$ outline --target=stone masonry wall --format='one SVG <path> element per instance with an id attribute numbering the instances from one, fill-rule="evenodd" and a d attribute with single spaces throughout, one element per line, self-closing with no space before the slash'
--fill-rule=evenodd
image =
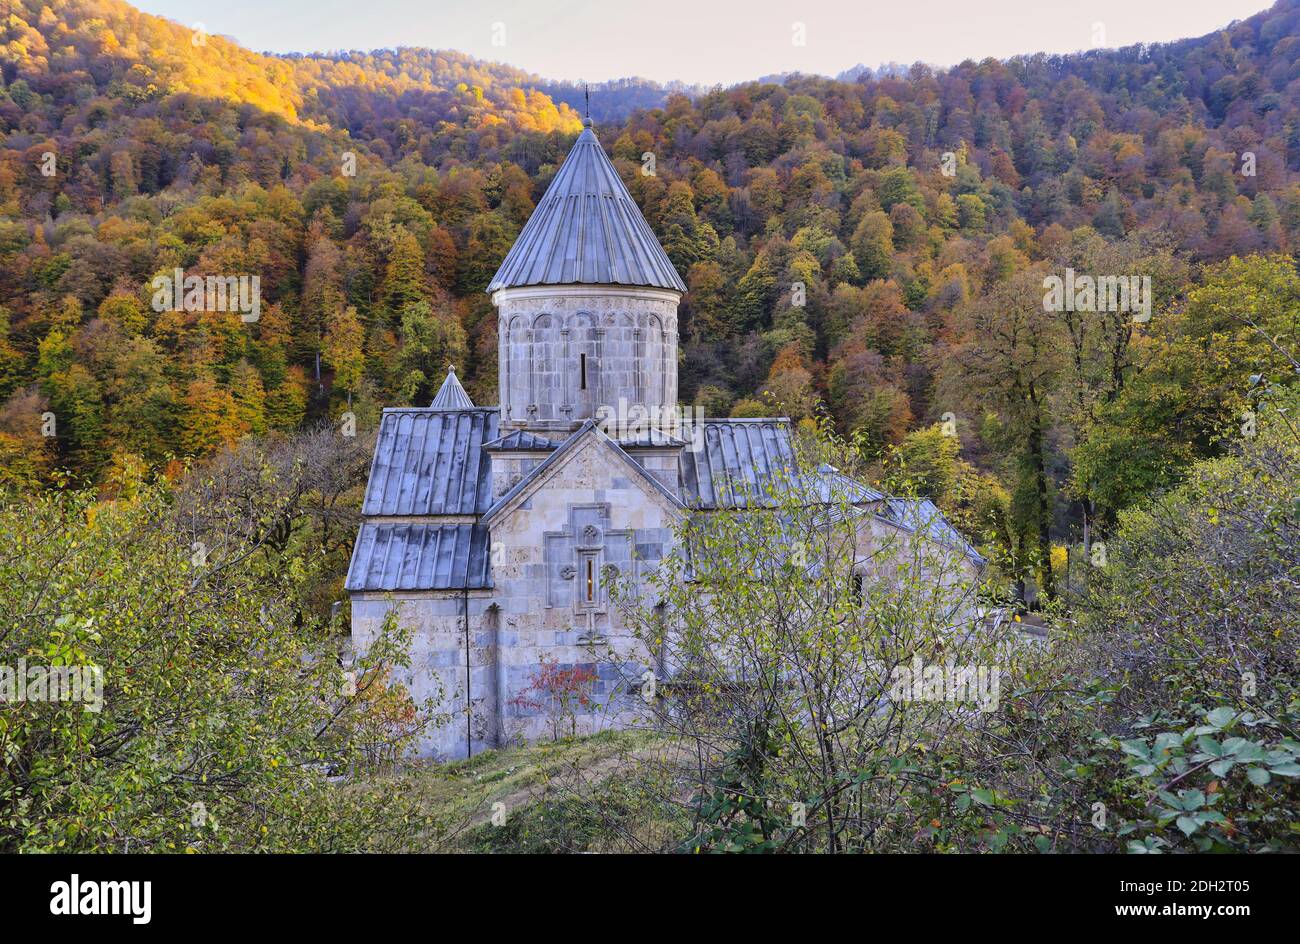
<path id="1" fill-rule="evenodd" d="M 652 409 L 675 408 L 677 400 L 677 293 L 664 290 L 605 286 L 548 286 L 500 291 L 493 299 L 498 307 L 499 402 L 502 410 L 502 427 L 512 423 L 535 427 L 574 425 L 594 417 L 602 405 L 618 410 L 620 399 Z"/>
<path id="2" fill-rule="evenodd" d="M 421 755 L 438 760 L 457 759 L 516 738 L 551 738 L 553 713 L 542 693 L 528 690 L 545 665 L 589 667 L 597 676 L 591 692 L 596 704 L 577 718 L 578 733 L 591 733 L 626 721 L 625 698 L 634 697 L 640 676 L 653 659 L 628 635 L 608 597 L 609 580 L 628 578 L 638 582 L 671 551 L 681 510 L 661 494 L 593 431 L 546 476 L 539 489 L 503 512 L 491 525 L 494 587 L 491 591 L 352 594 L 353 644 L 360 652 L 375 638 L 389 609 L 396 606 L 399 619 L 413 630 L 410 668 L 395 675 L 419 702 L 433 698 L 447 721 L 421 744 Z M 466 635 L 463 611 L 469 621 L 468 674 L 466 668 Z M 466 728 L 466 677 L 471 708 L 468 734 Z"/>
<path id="3" fill-rule="evenodd" d="M 610 579 L 631 580 L 643 586 L 646 573 L 671 551 L 680 509 L 660 494 L 593 432 L 553 470 L 539 489 L 492 521 L 495 595 L 501 606 L 504 672 L 503 702 L 507 736 L 550 737 L 548 714 L 510 701 L 529 687 L 530 679 L 545 659 L 566 667 L 588 665 L 599 675 L 593 693 L 599 703 L 596 709 L 579 718 L 578 732 L 591 732 L 621 723 L 623 699 L 636 696 L 633 683 L 648 666 L 648 653 L 629 636 L 607 594 Z"/>

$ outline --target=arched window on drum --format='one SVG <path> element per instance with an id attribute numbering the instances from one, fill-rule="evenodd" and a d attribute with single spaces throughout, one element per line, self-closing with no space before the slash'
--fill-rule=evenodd
<path id="1" fill-rule="evenodd" d="M 598 327 L 596 316 L 588 312 L 577 312 L 568 319 L 566 387 L 567 393 L 566 401 L 573 409 L 572 419 L 592 418 L 599 403 L 601 377 L 600 373 Z"/>
<path id="2" fill-rule="evenodd" d="M 664 362 L 667 348 L 664 342 L 664 332 L 663 323 L 658 315 L 646 315 L 641 324 L 641 354 L 638 367 L 641 373 L 640 385 L 643 402 L 648 407 L 660 407 L 666 402 L 664 387 L 666 371 Z"/>

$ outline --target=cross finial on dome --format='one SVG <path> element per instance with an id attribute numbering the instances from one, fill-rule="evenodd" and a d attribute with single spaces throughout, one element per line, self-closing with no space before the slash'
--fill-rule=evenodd
<path id="1" fill-rule="evenodd" d="M 486 289 L 491 295 L 508 288 L 548 285 L 614 285 L 661 288 L 684 294 L 688 289 L 597 139 L 589 114 L 569 153 Z"/>

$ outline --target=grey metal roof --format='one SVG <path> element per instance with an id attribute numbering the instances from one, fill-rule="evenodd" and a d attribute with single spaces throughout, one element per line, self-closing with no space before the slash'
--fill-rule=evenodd
<path id="1" fill-rule="evenodd" d="M 561 284 L 612 284 L 656 287 L 685 292 L 686 287 L 589 126 L 585 128 L 486 290 L 490 292 L 509 287 Z"/>
<path id="2" fill-rule="evenodd" d="M 559 447 L 562 443 L 522 430 L 516 430 L 484 444 L 482 448 L 488 451 L 532 451 L 553 450 Z"/>
<path id="3" fill-rule="evenodd" d="M 497 436 L 498 411 L 493 407 L 453 411 L 428 408 L 401 408 L 384 410 L 362 511 L 362 515 L 459 515 L 482 514 L 491 504 L 491 458 L 481 449 L 483 443 Z"/>
<path id="4" fill-rule="evenodd" d="M 938 507 L 929 499 L 888 498 L 885 504 L 883 518 L 909 531 L 920 532 L 941 544 L 958 549 L 980 564 L 988 563 L 985 559 L 946 518 Z"/>
<path id="5" fill-rule="evenodd" d="M 885 499 L 884 494 L 875 489 L 844 474 L 835 467 L 828 464 L 822 464 L 813 472 L 799 475 L 799 483 L 803 490 L 821 504 L 847 503 L 855 505 L 879 502 Z"/>
<path id="6" fill-rule="evenodd" d="M 482 589 L 491 587 L 489 535 L 487 527 L 476 524 L 436 524 L 363 522 L 357 540 L 346 584 L 348 591 L 380 591 L 458 589 Z"/>
<path id="7" fill-rule="evenodd" d="M 690 507 L 705 509 L 731 508 L 765 504 L 763 497 L 765 489 L 778 483 L 781 477 L 796 475 L 797 469 L 787 419 L 721 419 L 703 421 L 701 448 L 697 452 L 687 448 L 680 454 L 679 465 L 683 502 Z M 699 431 L 693 430 L 693 437 L 701 439 Z"/>
<path id="8" fill-rule="evenodd" d="M 455 410 L 474 409 L 474 404 L 456 377 L 454 365 L 448 369 L 448 374 L 431 404 L 431 409 L 438 410 Z"/>
<path id="9" fill-rule="evenodd" d="M 685 440 L 666 433 L 656 428 L 651 428 L 637 432 L 636 436 L 623 437 L 616 440 L 623 449 L 655 448 L 679 448 L 688 445 Z"/>
<path id="10" fill-rule="evenodd" d="M 582 438 L 588 434 L 596 435 L 606 442 L 630 468 L 675 506 L 682 507 L 682 501 L 629 455 L 615 442 L 598 429 L 595 420 L 588 419 L 548 457 L 525 475 L 490 507 L 482 520 L 486 524 L 490 523 L 512 500 L 561 461 L 563 457 L 574 450 Z"/>

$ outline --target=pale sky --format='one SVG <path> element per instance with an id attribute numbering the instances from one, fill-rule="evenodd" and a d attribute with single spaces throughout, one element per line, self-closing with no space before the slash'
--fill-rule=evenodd
<path id="1" fill-rule="evenodd" d="M 230 36 L 257 51 L 304 52 L 410 46 L 460 50 L 480 58 L 505 62 L 548 78 L 595 81 L 631 76 L 709 84 L 728 84 L 779 72 L 796 71 L 833 75 L 860 62 L 873 67 L 889 61 L 950 65 L 965 60 L 1041 51 L 1059 53 L 1199 36 L 1265 9 L 1270 0 L 844 0 L 471 0 L 133 0 L 137 8 L 190 25 L 201 23 L 208 32 Z"/>

